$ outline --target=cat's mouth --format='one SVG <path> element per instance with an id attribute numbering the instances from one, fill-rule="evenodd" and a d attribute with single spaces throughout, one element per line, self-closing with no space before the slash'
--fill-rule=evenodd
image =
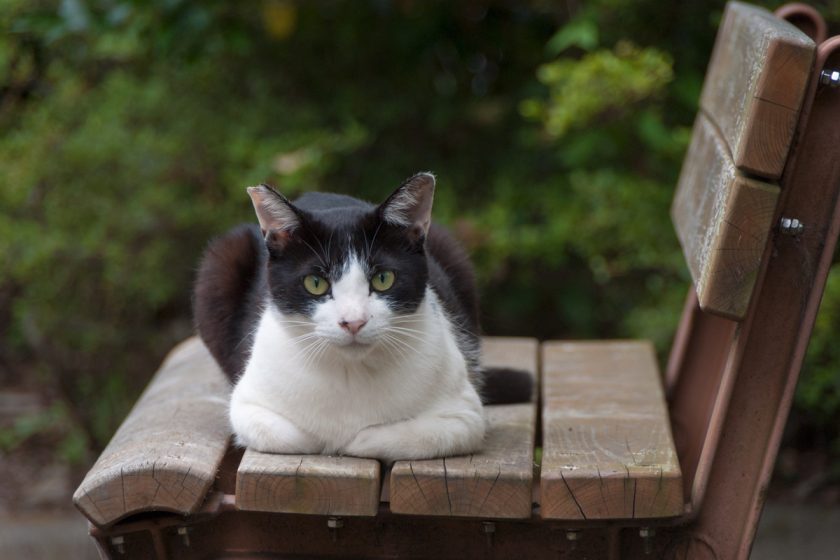
<path id="1" fill-rule="evenodd" d="M 374 346 L 373 341 L 365 341 L 354 338 L 350 340 L 336 344 L 337 347 L 351 355 L 358 356 L 365 354 L 371 350 Z"/>

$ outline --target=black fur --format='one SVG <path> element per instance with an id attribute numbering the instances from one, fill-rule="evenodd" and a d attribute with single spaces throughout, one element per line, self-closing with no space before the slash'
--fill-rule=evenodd
<path id="1" fill-rule="evenodd" d="M 318 299 L 329 295 L 314 296 L 305 290 L 301 279 L 308 274 L 318 274 L 333 282 L 341 272 L 347 255 L 353 253 L 363 258 L 372 275 L 378 270 L 393 270 L 397 279 L 393 288 L 384 294 L 390 307 L 398 313 L 411 313 L 420 305 L 427 284 L 435 291 L 443 307 L 459 331 L 459 342 L 485 404 L 528 401 L 531 397 L 532 380 L 526 373 L 495 370 L 481 370 L 478 364 L 479 314 L 473 270 L 465 251 L 445 229 L 432 223 L 426 238 L 407 235 L 406 228 L 386 222 L 380 212 L 381 208 L 348 196 L 324 193 L 309 193 L 291 203 L 301 223 L 285 236 L 266 235 L 255 225 L 243 225 L 212 241 L 204 254 L 195 285 L 193 305 L 196 328 L 213 355 L 229 378 L 235 383 L 247 363 L 253 335 L 268 293 L 283 313 L 310 316 Z"/>

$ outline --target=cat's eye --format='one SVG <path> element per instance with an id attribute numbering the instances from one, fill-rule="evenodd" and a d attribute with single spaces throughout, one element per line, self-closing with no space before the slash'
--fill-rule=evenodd
<path id="1" fill-rule="evenodd" d="M 327 280 L 322 277 L 315 275 L 307 275 L 303 281 L 305 289 L 311 294 L 317 296 L 325 294 L 329 288 L 329 284 Z"/>
<path id="2" fill-rule="evenodd" d="M 375 274 L 371 279 L 371 285 L 374 290 L 381 292 L 388 290 L 393 286 L 396 277 L 392 271 L 382 271 Z"/>

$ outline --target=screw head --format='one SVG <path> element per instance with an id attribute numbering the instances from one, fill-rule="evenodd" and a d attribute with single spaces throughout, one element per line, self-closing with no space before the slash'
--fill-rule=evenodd
<path id="1" fill-rule="evenodd" d="M 648 538 L 653 537 L 656 533 L 655 529 L 654 529 L 647 527 L 644 527 L 640 528 L 639 533 L 640 537 L 644 538 Z"/>
<path id="2" fill-rule="evenodd" d="M 820 74 L 820 83 L 824 85 L 828 85 L 833 88 L 840 85 L 840 70 L 822 70 Z"/>
<path id="3" fill-rule="evenodd" d="M 343 528 L 344 522 L 342 518 L 334 517 L 330 517 L 327 521 L 328 528 L 333 529 L 338 529 Z"/>
<path id="4" fill-rule="evenodd" d="M 482 526 L 483 532 L 487 534 L 491 534 L 496 532 L 496 526 L 494 522 L 482 522 Z"/>
<path id="5" fill-rule="evenodd" d="M 805 228 L 805 224 L 795 218 L 781 217 L 779 224 L 779 229 L 782 234 L 795 236 L 801 234 Z"/>
<path id="6" fill-rule="evenodd" d="M 566 532 L 566 539 L 570 541 L 578 541 L 580 538 L 580 532 L 578 531 L 571 530 Z"/>

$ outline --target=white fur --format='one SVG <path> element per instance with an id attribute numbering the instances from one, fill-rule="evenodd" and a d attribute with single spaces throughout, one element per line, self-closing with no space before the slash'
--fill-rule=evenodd
<path id="1" fill-rule="evenodd" d="M 257 329 L 250 360 L 232 395 L 229 416 L 239 444 L 264 452 L 345 454 L 389 460 L 430 458 L 476 451 L 482 444 L 485 426 L 481 402 L 467 375 L 466 362 L 456 343 L 456 334 L 432 290 L 427 289 L 422 303 L 412 315 L 395 316 L 380 296 L 369 290 L 367 277 L 358 261 L 352 260 L 332 289 L 332 297 L 319 304 L 311 322 L 301 317 L 283 315 L 274 304 L 268 304 Z M 338 325 L 342 321 L 368 320 L 355 337 Z"/>

